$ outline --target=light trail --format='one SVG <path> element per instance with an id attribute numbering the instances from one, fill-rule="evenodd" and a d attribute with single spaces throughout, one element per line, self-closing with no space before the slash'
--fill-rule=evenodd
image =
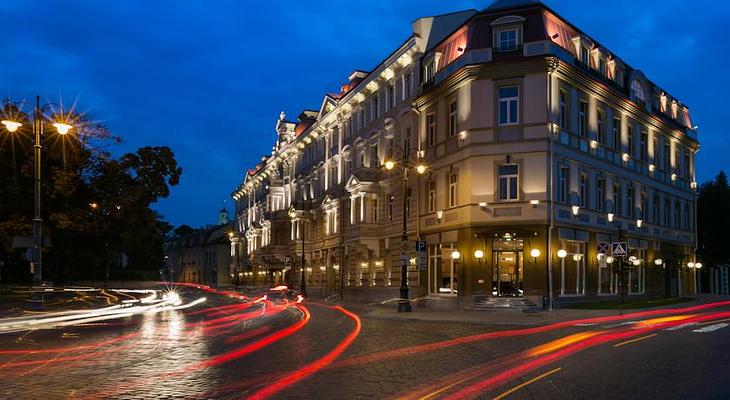
<path id="1" fill-rule="evenodd" d="M 658 315 L 687 312 L 693 312 L 730 305 L 730 300 L 688 307 L 651 310 L 632 313 L 622 315 L 580 319 L 555 323 L 536 327 L 490 332 L 455 338 L 431 343 L 374 352 L 352 357 L 333 364 L 330 368 L 339 368 L 403 357 L 409 355 L 438 350 L 455 346 L 487 340 L 537 334 L 573 326 L 577 324 L 594 324 Z M 638 321 L 631 321 L 632 324 Z"/>
<path id="2" fill-rule="evenodd" d="M 256 392 L 247 398 L 253 400 L 260 400 L 265 399 L 310 376 L 330 364 L 344 352 L 355 340 L 359 335 L 361 331 L 362 325 L 360 318 L 355 314 L 347 310 L 340 306 L 331 307 L 344 314 L 354 321 L 355 325 L 352 331 L 336 347 L 321 358 L 287 374 L 283 377 L 269 384 L 262 389 Z"/>

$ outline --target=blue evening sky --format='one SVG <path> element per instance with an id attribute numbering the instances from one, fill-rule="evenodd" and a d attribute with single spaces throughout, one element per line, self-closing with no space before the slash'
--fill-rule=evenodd
<path id="1" fill-rule="evenodd" d="M 95 115 L 126 141 L 113 152 L 133 151 L 144 145 L 170 145 L 184 171 L 180 185 L 155 207 L 172 223 L 199 226 L 216 222 L 218 210 L 245 173 L 264 154 L 270 153 L 275 137 L 274 124 L 281 110 L 293 118 L 303 109 L 319 108 L 324 92 L 337 91 L 352 70 L 373 68 L 411 33 L 411 23 L 415 18 L 470 8 L 482 9 L 491 1 L 399 0 L 344 1 L 146 0 L 106 1 L 94 0 L 3 0 L 0 4 L 3 58 L 0 62 L 0 96 L 15 99 L 32 98 L 36 93 L 55 102 L 60 96 L 67 102 L 78 98 L 82 109 Z M 710 179 L 722 168 L 726 168 L 730 142 L 723 139 L 730 75 L 727 71 L 730 60 L 730 1 L 615 0 L 611 1 L 545 0 L 548 5 L 691 107 L 694 122 L 700 126 L 701 151 L 698 158 L 699 181 Z"/>

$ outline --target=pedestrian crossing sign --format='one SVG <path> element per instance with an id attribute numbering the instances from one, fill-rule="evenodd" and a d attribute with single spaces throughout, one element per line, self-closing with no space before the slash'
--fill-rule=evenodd
<path id="1" fill-rule="evenodd" d="M 612 243 L 611 244 L 611 255 L 615 257 L 625 257 L 627 254 L 628 250 L 628 246 L 627 242 L 614 242 Z"/>

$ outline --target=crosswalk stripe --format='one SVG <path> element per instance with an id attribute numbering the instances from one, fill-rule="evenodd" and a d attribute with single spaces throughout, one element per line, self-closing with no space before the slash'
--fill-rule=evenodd
<path id="1" fill-rule="evenodd" d="M 726 323 L 718 323 L 720 324 L 716 324 L 707 326 L 697 329 L 693 330 L 693 332 L 698 333 L 707 333 L 715 331 L 726 327 L 730 325 L 730 324 Z"/>
<path id="2" fill-rule="evenodd" d="M 687 322 L 689 323 L 685 323 L 668 328 L 664 329 L 666 331 L 674 331 L 678 330 L 692 326 L 696 325 L 696 322 Z"/>

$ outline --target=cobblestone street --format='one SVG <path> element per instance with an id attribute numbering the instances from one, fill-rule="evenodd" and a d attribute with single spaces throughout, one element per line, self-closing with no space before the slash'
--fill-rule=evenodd
<path id="1" fill-rule="evenodd" d="M 481 324 L 387 319 L 356 315 L 342 307 L 311 301 L 287 303 L 260 298 L 239 300 L 221 293 L 205 293 L 207 302 L 181 310 L 172 310 L 55 328 L 3 334 L 0 338 L 0 397 L 17 399 L 96 398 L 145 399 L 200 398 L 326 398 L 455 398 L 492 397 L 549 372 L 550 376 L 510 394 L 516 398 L 573 398 L 574 388 L 583 394 L 600 389 L 602 378 L 585 372 L 607 363 L 626 363 L 630 370 L 613 369 L 612 379 L 625 378 L 636 387 L 617 389 L 616 395 L 631 390 L 672 398 L 679 383 L 648 388 L 639 380 L 630 378 L 646 367 L 671 376 L 686 368 L 730 362 L 709 352 L 705 346 L 728 340 L 725 332 L 694 333 L 692 326 L 717 326 L 718 321 L 730 317 L 727 302 L 708 303 L 681 308 L 528 326 L 488 326 Z M 679 338 L 693 348 L 698 359 L 679 359 L 667 354 L 663 366 L 648 366 L 642 355 L 655 350 L 654 342 L 666 347 L 674 346 Z M 728 377 L 705 367 L 706 375 L 686 377 L 681 388 L 702 388 L 701 382 L 727 383 Z M 660 333 L 662 340 L 647 340 L 618 351 L 611 344 L 643 338 Z M 201 296 L 197 289 L 181 290 L 183 304 Z"/>

